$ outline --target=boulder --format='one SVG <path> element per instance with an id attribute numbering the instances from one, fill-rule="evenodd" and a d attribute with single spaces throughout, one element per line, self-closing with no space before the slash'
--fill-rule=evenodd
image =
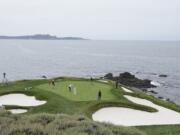
<path id="1" fill-rule="evenodd" d="M 109 73 L 104 76 L 105 79 L 114 80 L 113 75 L 112 73 Z"/>
<path id="2" fill-rule="evenodd" d="M 124 72 L 126 73 L 122 73 L 120 74 L 118 79 L 120 83 L 131 87 L 141 88 L 141 89 L 146 88 L 150 88 L 157 87 L 151 84 L 151 80 L 145 79 L 143 80 L 135 77 L 135 75 L 130 74 L 132 73 Z"/>
<path id="3" fill-rule="evenodd" d="M 162 74 L 160 75 L 158 76 L 160 77 L 167 77 L 169 75 Z"/>
<path id="4" fill-rule="evenodd" d="M 154 94 L 158 94 L 159 93 L 153 90 L 148 91 Z"/>
<path id="5" fill-rule="evenodd" d="M 122 73 L 118 76 L 113 76 L 113 74 L 111 73 L 106 74 L 104 77 L 105 79 L 114 80 L 112 81 L 117 81 L 122 84 L 127 86 L 139 88 L 141 89 L 152 88 L 157 87 L 151 84 L 151 80 L 145 79 L 143 80 L 135 77 L 135 75 L 132 75 L 132 74 L 128 72 L 123 72 L 125 73 Z"/>
<path id="6" fill-rule="evenodd" d="M 47 76 L 44 75 L 40 77 L 43 77 L 41 78 L 47 79 Z"/>

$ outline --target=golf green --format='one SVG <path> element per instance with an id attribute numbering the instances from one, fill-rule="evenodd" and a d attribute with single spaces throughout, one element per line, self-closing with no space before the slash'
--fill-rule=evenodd
<path id="1" fill-rule="evenodd" d="M 98 96 L 98 92 L 101 91 L 102 95 L 101 100 L 110 100 L 117 99 L 117 98 L 112 92 L 112 86 L 104 83 L 93 81 L 94 82 L 88 81 L 71 81 L 59 80 L 55 82 L 55 87 L 51 86 L 53 85 L 45 84 L 38 86 L 38 88 L 49 91 L 53 92 L 66 98 L 70 100 L 77 101 L 90 101 L 97 100 Z M 73 89 L 70 93 L 68 86 L 71 85 L 76 89 L 74 93 Z"/>

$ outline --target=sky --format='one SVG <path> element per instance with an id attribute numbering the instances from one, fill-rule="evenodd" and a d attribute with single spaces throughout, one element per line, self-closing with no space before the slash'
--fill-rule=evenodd
<path id="1" fill-rule="evenodd" d="M 19 35 L 42 34 L 50 34 L 60 36 L 71 36 L 82 37 L 91 39 L 104 40 L 180 40 L 180 0 L 0 0 L 0 35 Z"/>

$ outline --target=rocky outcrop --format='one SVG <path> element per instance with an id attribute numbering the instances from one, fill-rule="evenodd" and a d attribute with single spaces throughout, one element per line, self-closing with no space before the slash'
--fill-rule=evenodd
<path id="1" fill-rule="evenodd" d="M 105 75 L 104 78 L 111 80 L 115 79 L 113 78 L 113 74 L 111 73 L 109 73 Z"/>
<path id="2" fill-rule="evenodd" d="M 112 80 L 117 81 L 122 84 L 125 85 L 132 87 L 140 88 L 141 89 L 150 88 L 157 87 L 151 84 L 151 80 L 145 79 L 143 80 L 136 77 L 130 73 L 128 72 L 124 72 L 126 73 L 122 73 L 118 76 L 116 76 L 114 77 L 112 73 L 109 73 L 104 76 L 104 78 Z"/>
<path id="3" fill-rule="evenodd" d="M 158 76 L 160 77 L 167 77 L 169 75 L 162 74 L 160 75 Z"/>

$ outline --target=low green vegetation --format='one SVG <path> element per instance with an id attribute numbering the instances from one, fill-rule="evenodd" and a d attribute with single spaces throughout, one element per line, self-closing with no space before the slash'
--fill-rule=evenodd
<path id="1" fill-rule="evenodd" d="M 166 125 L 162 126 L 147 126 L 137 127 L 138 129 L 145 132 L 149 135 L 180 135 L 180 125 Z"/>
<path id="2" fill-rule="evenodd" d="M 111 125 L 105 124 L 99 124 L 101 123 L 94 122 L 88 118 L 83 116 L 72 116 L 61 114 L 46 114 L 46 113 L 30 115 L 12 115 L 5 112 L 0 111 L 0 123 L 1 127 L 0 134 L 3 135 L 145 135 L 144 133 L 134 128 L 120 127 L 121 126 L 117 127 Z"/>
<path id="3" fill-rule="evenodd" d="M 180 107 L 174 104 L 164 101 L 157 99 L 152 96 L 147 95 L 141 92 L 128 93 L 123 91 L 121 88 L 116 89 L 114 83 L 110 81 L 106 82 L 101 82 L 97 80 L 90 81 L 89 79 L 77 78 L 70 78 L 63 77 L 59 78 L 55 78 L 55 87 L 49 84 L 50 80 L 45 79 L 39 80 L 27 80 L 12 82 L 7 85 L 0 85 L 0 95 L 12 93 L 22 93 L 31 96 L 36 96 L 37 99 L 41 100 L 45 100 L 48 102 L 41 106 L 36 107 L 10 106 L 5 106 L 6 110 L 10 109 L 23 108 L 28 109 L 28 113 L 21 115 L 0 114 L 0 121 L 1 129 L 3 124 L 5 128 L 4 128 L 3 132 L 9 135 L 28 135 L 24 131 L 29 131 L 29 135 L 54 135 L 58 132 L 63 135 L 66 134 L 71 135 L 71 133 L 77 134 L 88 135 L 90 134 L 103 135 L 107 133 L 111 134 L 134 135 L 139 135 L 144 134 L 133 128 L 129 128 L 117 127 L 110 125 L 102 124 L 94 122 L 91 119 L 92 114 L 99 109 L 105 107 L 117 106 L 118 107 L 126 107 L 145 111 L 152 112 L 156 112 L 157 110 L 153 108 L 146 106 L 135 104 L 124 98 L 124 94 L 142 98 L 147 99 L 155 103 L 166 107 L 180 112 Z M 178 133 L 180 126 L 179 125 L 175 126 L 167 126 L 167 128 L 163 128 L 163 126 L 158 126 L 136 127 L 149 135 L 158 135 L 162 132 L 167 134 L 168 129 L 169 127 L 169 133 Z M 53 120 L 49 123 L 42 124 L 37 122 L 33 123 L 33 119 L 38 117 L 45 119 L 49 119 L 53 118 Z M 76 93 L 70 92 L 68 87 L 71 83 L 76 89 Z M 101 91 L 102 95 L 101 100 L 98 100 L 98 92 Z M 77 120 L 81 116 L 86 119 L 82 122 Z M 29 90 L 24 90 L 28 87 L 33 87 Z M 65 120 L 67 123 L 62 127 Z M 72 118 L 72 123 L 67 121 L 70 121 Z M 171 132 L 171 128 L 173 128 L 173 132 Z M 9 133 L 7 129 L 11 129 Z M 82 129 L 79 127 L 83 127 Z"/>

